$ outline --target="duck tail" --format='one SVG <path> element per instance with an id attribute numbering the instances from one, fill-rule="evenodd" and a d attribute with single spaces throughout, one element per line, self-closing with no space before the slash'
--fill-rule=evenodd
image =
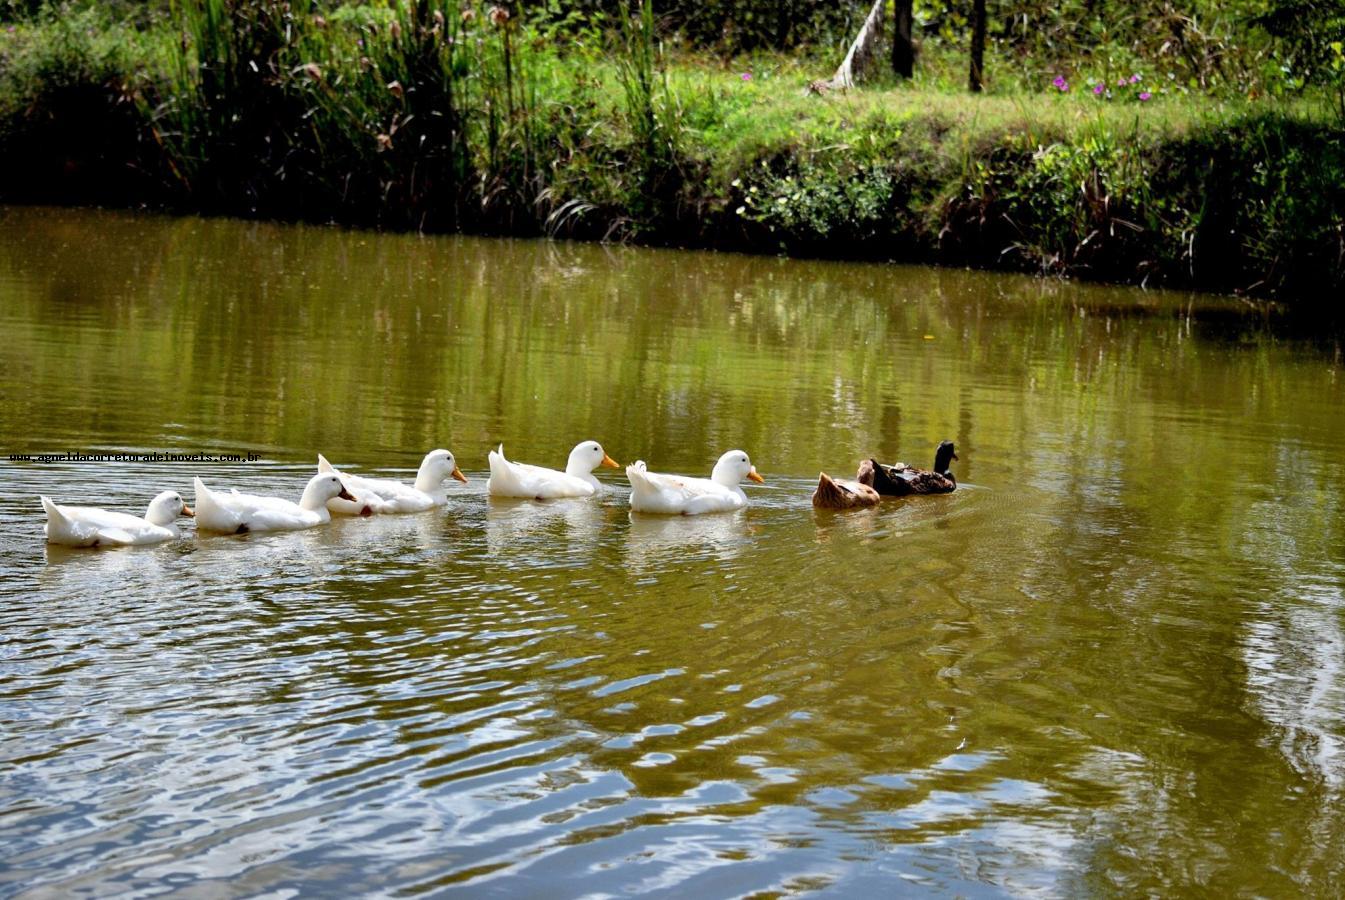
<path id="1" fill-rule="evenodd" d="M 656 487 L 648 477 L 646 462 L 642 460 L 637 460 L 625 468 L 628 480 L 636 493 L 646 493 L 654 491 Z"/>
<path id="2" fill-rule="evenodd" d="M 812 503 L 815 508 L 841 508 L 846 505 L 846 493 L 833 479 L 824 472 L 819 474 L 818 485 L 812 496 Z"/>
<path id="3" fill-rule="evenodd" d="M 490 475 L 486 484 L 488 494 L 509 495 L 516 491 L 516 479 L 510 469 L 509 464 L 503 453 L 503 446 L 501 442 L 496 449 L 489 452 L 488 457 Z"/>
<path id="4" fill-rule="evenodd" d="M 71 518 L 47 496 L 41 494 L 40 499 L 47 516 L 47 522 L 44 528 L 44 533 L 49 543 L 77 547 L 96 546 L 99 532 L 97 528 L 86 523 L 81 523 Z"/>
<path id="5" fill-rule="evenodd" d="M 60 526 L 68 526 L 69 520 L 55 503 L 48 497 L 44 495 L 40 495 L 40 500 L 46 513 L 49 524 Z"/>
<path id="6" fill-rule="evenodd" d="M 318 455 L 318 472 L 319 474 L 336 471 L 330 463 L 320 452 Z"/>
<path id="7" fill-rule="evenodd" d="M 213 493 L 205 485 L 198 475 L 193 478 L 194 494 L 194 506 L 198 523 L 214 521 L 220 510 Z"/>

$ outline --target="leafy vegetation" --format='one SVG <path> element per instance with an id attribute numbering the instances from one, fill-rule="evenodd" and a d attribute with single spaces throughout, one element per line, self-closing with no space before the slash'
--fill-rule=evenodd
<path id="1" fill-rule="evenodd" d="M 839 61 L 845 22 L 857 21 L 870 4 L 799 4 L 787 28 L 758 13 L 767 4 L 525 3 L 510 7 L 455 0 L 411 0 L 367 5 L 251 0 L 182 0 L 171 9 L 51 6 L 17 16 L 0 35 L 0 198 L 156 205 L 225 213 L 428 229 L 614 238 L 806 254 L 930 260 L 1318 299 L 1345 285 L 1345 151 L 1338 43 L 1329 39 L 1335 0 L 1312 0 L 1320 29 L 1298 35 L 1273 6 L 1214 8 L 1176 18 L 1163 6 L 1132 3 L 1133 16 L 1098 16 L 1087 3 L 990 8 L 983 95 L 965 92 L 967 22 L 954 6 L 915 6 L 919 53 L 912 80 L 882 74 L 855 91 L 807 95 L 804 86 Z M 764 48 L 800 43 L 815 49 L 781 54 Z"/>

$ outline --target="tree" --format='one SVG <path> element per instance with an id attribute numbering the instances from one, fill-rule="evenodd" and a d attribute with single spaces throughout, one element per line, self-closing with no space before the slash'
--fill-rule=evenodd
<path id="1" fill-rule="evenodd" d="M 915 58 L 915 49 L 912 39 L 913 0 L 894 0 L 894 22 L 892 48 L 892 66 L 896 75 L 905 78 L 912 78 Z"/>
<path id="2" fill-rule="evenodd" d="M 985 46 L 987 25 L 986 0 L 974 0 L 970 59 L 969 82 L 969 90 L 974 93 L 982 91 L 984 50 Z"/>
<path id="3" fill-rule="evenodd" d="M 830 90 L 851 88 L 875 55 L 874 50 L 881 33 L 882 15 L 886 0 L 876 0 L 866 17 L 858 34 L 850 46 L 845 58 L 831 79 L 825 82 L 819 81 L 811 84 L 808 89 L 819 93 Z"/>

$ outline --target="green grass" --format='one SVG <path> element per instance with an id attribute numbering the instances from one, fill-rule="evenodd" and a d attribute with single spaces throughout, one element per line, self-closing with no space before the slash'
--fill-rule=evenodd
<path id="1" fill-rule="evenodd" d="M 808 83 L 829 73 L 830 61 L 763 54 L 731 61 L 691 53 L 664 60 L 646 24 L 620 35 L 489 20 L 486 6 L 420 0 L 396 8 L 347 7 L 323 22 L 273 0 L 186 0 L 179 22 L 134 29 L 87 12 L 22 26 L 0 40 L 0 198 L 146 204 L 221 213 L 427 229 L 612 238 L 785 253 L 918 260 L 1067 273 L 1136 283 L 1181 285 L 1322 300 L 1344 285 L 1345 140 L 1328 104 L 1312 96 L 1259 99 L 1234 91 L 1199 93 L 1159 72 L 1143 72 L 1140 86 L 1115 87 L 1126 67 L 1086 61 L 1065 73 L 1025 60 L 991 59 L 989 91 L 976 97 L 961 90 L 961 58 L 930 49 L 914 82 L 811 96 Z M 1093 97 L 1086 79 L 1106 76 L 1111 100 Z M 1072 80 L 1068 94 L 1050 86 L 1056 73 Z"/>

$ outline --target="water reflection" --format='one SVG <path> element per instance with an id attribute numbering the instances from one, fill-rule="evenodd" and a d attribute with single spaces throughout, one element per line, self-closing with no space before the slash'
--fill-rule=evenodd
<path id="1" fill-rule="evenodd" d="M 0 838 L 8 851 L 0 891 L 343 893 L 490 891 L 561 896 L 642 889 L 710 896 L 794 891 L 1048 894 L 1294 893 L 1341 880 L 1342 682 L 1345 443 L 1340 356 L 1229 312 L 1192 314 L 1193 299 L 971 273 L 518 242 L 441 239 L 96 213 L 0 212 L 0 453 L 102 449 L 258 453 L 255 464 L 0 463 L 0 622 L 7 639 L 0 675 Z M 191 476 L 261 494 L 295 495 L 320 450 L 360 471 L 407 478 L 429 446 L 452 446 L 471 481 L 427 514 L 344 520 L 306 533 L 210 537 L 102 553 L 43 548 L 36 494 L 130 510 L 160 488 L 190 492 Z M 768 479 L 739 514 L 683 518 L 632 515 L 620 476 L 606 497 L 545 503 L 487 500 L 485 454 L 501 440 L 527 442 L 529 457 L 563 459 L 579 435 L 593 435 L 618 459 L 658 459 L 660 470 L 702 472 L 730 445 L 746 448 Z M 958 442 L 959 491 L 842 515 L 808 505 L 819 468 L 847 475 L 864 454 L 922 464 L 940 438 Z"/>
<path id="2" fill-rule="evenodd" d="M 507 556 L 514 564 L 541 565 L 562 559 L 579 562 L 592 552 L 604 527 L 610 523 L 613 517 L 600 500 L 593 498 L 574 498 L 542 501 L 491 497 L 485 512 L 487 550 L 494 556 Z"/>
<path id="3" fill-rule="evenodd" d="M 704 560 L 729 561 L 748 548 L 757 529 L 752 528 L 747 512 L 737 512 L 697 516 L 663 516 L 628 512 L 629 524 L 626 546 L 627 566 L 635 573 L 655 570 L 669 558 L 680 564 Z"/>

